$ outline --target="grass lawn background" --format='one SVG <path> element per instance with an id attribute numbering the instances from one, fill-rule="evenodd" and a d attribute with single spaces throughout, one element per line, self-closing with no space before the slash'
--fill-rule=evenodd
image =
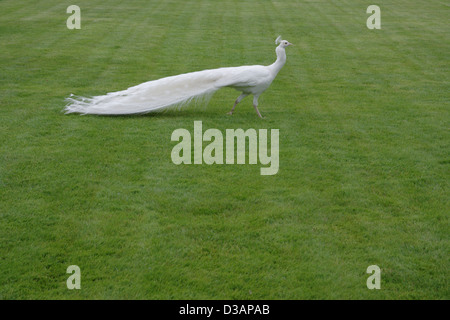
<path id="1" fill-rule="evenodd" d="M 0 299 L 449 299 L 449 279 L 449 70 L 448 4 L 441 1 L 376 1 L 381 9 L 381 30 L 369 30 L 366 25 L 368 1 L 143 1 L 22 1 L 2 0 L 0 10 Z M 249 97 L 238 105 L 234 116 L 226 115 L 240 92 L 225 88 L 214 95 L 207 107 L 192 107 L 157 115 L 110 117 L 63 115 L 64 99 L 71 93 L 88 96 L 119 90 L 161 77 L 210 68 L 257 64 L 270 65 L 275 59 L 275 38 L 280 34 L 295 45 L 287 48 L 287 62 L 269 89 L 261 96 L 259 109 L 266 120 L 258 119 Z M 203 128 L 280 129 L 280 170 L 276 176 L 260 176 L 260 165 L 174 165 L 171 160 L 171 133 L 178 128 L 187 128 L 192 134 L 194 120 L 203 120 Z M 366 289 L 366 267 L 375 264 L 381 267 L 381 290 Z M 81 30 L 66 29 L 67 7 L 74 3 L 81 8 Z M 81 290 L 68 290 L 66 268 L 73 264 L 81 267 Z"/>

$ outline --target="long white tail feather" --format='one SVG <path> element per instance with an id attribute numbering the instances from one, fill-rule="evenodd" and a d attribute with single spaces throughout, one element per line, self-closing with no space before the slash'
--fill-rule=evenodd
<path id="1" fill-rule="evenodd" d="M 222 68 L 195 72 L 178 75 L 147 82 L 134 86 L 122 91 L 113 92 L 100 96 L 95 96 L 91 98 L 76 96 L 72 95 L 65 99 L 68 103 L 65 108 L 65 113 L 74 113 L 108 115 L 133 114 L 161 111 L 171 107 L 181 107 L 193 100 L 206 99 L 210 98 L 215 91 L 236 81 L 235 76 L 238 68 Z"/>

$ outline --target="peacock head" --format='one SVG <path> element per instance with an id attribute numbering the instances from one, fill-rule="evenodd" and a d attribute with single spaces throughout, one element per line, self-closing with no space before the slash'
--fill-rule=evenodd
<path id="1" fill-rule="evenodd" d="M 279 44 L 280 47 L 284 48 L 291 45 L 293 44 L 291 43 L 286 40 L 282 40 L 281 37 L 282 36 L 278 36 L 276 40 L 275 41 L 276 44 Z"/>

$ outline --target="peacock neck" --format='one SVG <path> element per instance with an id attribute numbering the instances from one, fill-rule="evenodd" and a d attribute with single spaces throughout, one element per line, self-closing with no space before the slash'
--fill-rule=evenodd
<path id="1" fill-rule="evenodd" d="M 275 75 L 279 72 L 284 65 L 286 61 L 286 55 L 285 50 L 283 47 L 279 46 L 276 49 L 277 60 L 271 65 L 269 67 Z"/>

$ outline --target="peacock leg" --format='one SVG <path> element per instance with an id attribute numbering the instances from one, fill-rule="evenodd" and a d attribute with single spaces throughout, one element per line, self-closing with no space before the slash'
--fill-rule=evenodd
<path id="1" fill-rule="evenodd" d="M 236 106 L 241 100 L 247 96 L 249 95 L 245 93 L 242 93 L 236 100 L 231 111 L 227 113 L 230 115 L 232 115 Z"/>
<path id="2" fill-rule="evenodd" d="M 256 112 L 261 119 L 263 119 L 263 118 L 260 113 L 257 107 L 258 105 L 258 97 L 260 96 L 254 96 L 253 102 L 253 106 L 254 106 Z"/>

